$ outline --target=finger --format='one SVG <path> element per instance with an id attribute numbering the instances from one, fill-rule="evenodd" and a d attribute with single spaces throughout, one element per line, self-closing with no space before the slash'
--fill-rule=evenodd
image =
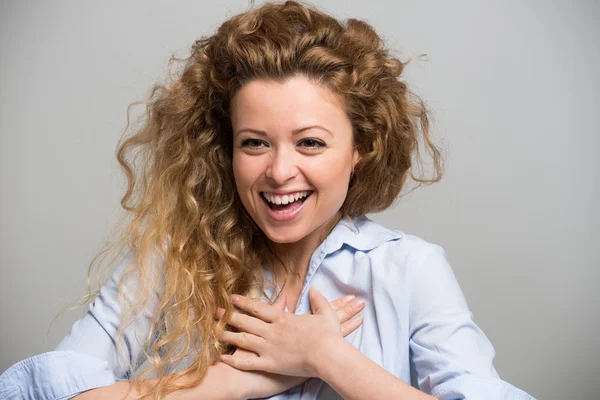
<path id="1" fill-rule="evenodd" d="M 344 323 L 364 309 L 365 304 L 363 299 L 356 299 L 345 306 L 336 310 L 336 313 L 340 322 L 340 323 Z"/>
<path id="2" fill-rule="evenodd" d="M 254 335 L 244 332 L 237 333 L 228 331 L 223 331 L 219 336 L 219 340 L 236 346 L 236 347 L 248 350 L 260 355 L 260 351 L 263 345 L 264 339 Z"/>
<path id="3" fill-rule="evenodd" d="M 284 311 L 287 305 L 287 299 L 285 295 L 286 294 L 281 293 L 278 298 L 277 298 L 273 304 L 277 309 Z"/>
<path id="4" fill-rule="evenodd" d="M 314 286 L 309 289 L 309 297 L 311 309 L 314 314 L 327 314 L 331 313 L 335 314 L 334 310 L 330 306 L 327 300 Z"/>
<path id="5" fill-rule="evenodd" d="M 224 309 L 219 307 L 215 313 L 214 318 L 219 320 L 224 316 L 225 312 L 225 310 Z"/>
<path id="6" fill-rule="evenodd" d="M 335 310 L 337 310 L 343 307 L 351 302 L 355 297 L 355 296 L 351 294 L 349 295 L 343 296 L 331 302 L 330 301 L 330 306 Z"/>
<path id="7" fill-rule="evenodd" d="M 233 312 L 230 320 L 227 325 L 229 325 L 239 329 L 239 330 L 259 336 L 263 337 L 266 332 L 267 327 L 266 323 L 257 318 L 236 312 Z M 221 308 L 218 308 L 215 317 L 220 320 L 225 314 L 225 310 Z"/>
<path id="8" fill-rule="evenodd" d="M 233 304 L 239 308 L 262 320 L 266 322 L 272 322 L 278 318 L 279 318 L 282 313 L 283 312 L 276 307 L 259 301 L 249 299 L 246 296 L 234 295 L 232 297 Z"/>
<path id="9" fill-rule="evenodd" d="M 257 356 L 259 355 L 255 353 L 245 349 L 239 347 L 238 346 L 232 355 L 233 356 L 237 358 L 247 358 Z"/>
<path id="10" fill-rule="evenodd" d="M 221 355 L 220 358 L 221 361 L 236 369 L 241 370 L 248 371 L 257 370 L 269 372 L 266 368 L 266 363 L 264 359 L 260 357 L 250 357 L 243 359 L 236 358 L 229 355 Z"/>
<path id="11" fill-rule="evenodd" d="M 341 324 L 341 328 L 342 334 L 344 337 L 356 330 L 363 322 L 363 316 L 360 314 L 353 318 Z"/>

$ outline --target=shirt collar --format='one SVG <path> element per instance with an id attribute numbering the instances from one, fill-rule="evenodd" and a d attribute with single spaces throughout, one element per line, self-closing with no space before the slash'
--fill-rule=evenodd
<path id="1" fill-rule="evenodd" d="M 399 239 L 403 237 L 403 232 L 390 230 L 364 216 L 355 218 L 344 217 L 338 222 L 334 228 L 312 255 L 307 274 L 307 276 L 312 276 L 325 257 L 336 252 L 346 245 L 358 251 L 368 251 L 378 247 L 383 244 L 390 241 Z M 264 289 L 264 295 L 268 298 L 272 298 L 272 294 L 278 292 L 267 284 Z M 270 271 L 267 267 L 264 271 L 266 280 L 271 285 L 275 285 Z"/>
<path id="2" fill-rule="evenodd" d="M 340 220 L 326 239 L 324 243 L 327 254 L 330 254 L 338 250 L 345 245 L 349 246 L 358 251 L 369 251 L 381 245 L 386 242 L 399 239 L 403 236 L 402 232 L 391 230 L 384 227 L 364 216 L 353 218 L 345 217 Z"/>

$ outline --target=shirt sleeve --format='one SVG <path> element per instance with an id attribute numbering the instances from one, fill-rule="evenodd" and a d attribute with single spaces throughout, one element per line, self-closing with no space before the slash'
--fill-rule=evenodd
<path id="1" fill-rule="evenodd" d="M 457 280 L 449 264 L 444 249 L 431 243 L 426 250 L 413 255 L 413 267 L 410 271 L 410 338 L 409 342 L 411 358 L 419 389 L 441 400 L 480 400 L 535 400 L 532 396 L 500 379 L 493 365 L 495 350 L 483 331 L 474 323 L 473 318 Z"/>
<path id="2" fill-rule="evenodd" d="M 113 374 L 107 362 L 85 354 L 71 351 L 52 351 L 28 358 L 12 366 L 0 376 L 0 399 L 13 400 L 49 400 L 68 399 L 86 390 L 110 385 L 116 382 Z"/>
<path id="3" fill-rule="evenodd" d="M 117 331 L 122 314 L 122 308 L 118 298 L 118 285 L 121 275 L 131 260 L 129 256 L 115 271 L 91 303 L 85 315 L 74 323 L 69 333 L 58 345 L 55 350 L 28 358 L 12 366 L 0 376 L 0 399 L 51 400 L 68 399 L 84 391 L 112 384 L 120 380 L 129 379 L 131 375 L 145 360 L 144 349 L 145 339 L 150 332 L 151 322 L 158 299 L 159 294 L 156 288 L 148 308 L 125 329 L 122 341 L 125 356 L 119 356 L 116 343 Z M 135 298 L 137 290 L 133 278 L 124 281 L 124 293 L 130 301 Z"/>

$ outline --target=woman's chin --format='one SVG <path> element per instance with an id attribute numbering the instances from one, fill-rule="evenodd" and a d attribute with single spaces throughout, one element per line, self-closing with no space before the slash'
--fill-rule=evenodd
<path id="1" fill-rule="evenodd" d="M 295 243 L 307 236 L 300 233 L 290 232 L 277 232 L 269 231 L 264 233 L 268 238 L 270 240 L 274 243 L 281 244 L 286 244 Z"/>

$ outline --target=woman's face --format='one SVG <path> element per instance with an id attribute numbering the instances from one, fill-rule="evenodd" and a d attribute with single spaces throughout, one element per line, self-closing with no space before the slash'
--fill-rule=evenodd
<path id="1" fill-rule="evenodd" d="M 296 76 L 282 84 L 271 81 L 253 80 L 238 91 L 231 101 L 231 116 L 233 132 L 233 169 L 237 190 L 245 208 L 257 224 L 270 239 L 277 243 L 293 243 L 320 234 L 330 220 L 336 217 L 346 197 L 351 173 L 359 155 L 353 148 L 352 126 L 336 94 L 325 88 L 314 85 L 307 78 Z"/>

